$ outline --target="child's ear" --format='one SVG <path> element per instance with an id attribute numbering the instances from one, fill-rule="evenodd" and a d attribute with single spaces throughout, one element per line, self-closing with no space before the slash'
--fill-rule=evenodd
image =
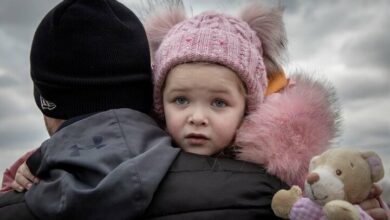
<path id="1" fill-rule="evenodd" d="M 144 24 L 146 33 L 148 38 L 149 44 L 152 60 L 155 52 L 159 47 L 166 34 L 170 31 L 171 28 L 182 21 L 186 19 L 185 9 L 181 3 L 176 5 L 170 5 L 164 9 L 156 10 L 150 13 L 149 18 L 146 19 Z"/>
<path id="2" fill-rule="evenodd" d="M 272 8 L 266 6 L 258 3 L 252 3 L 243 8 L 239 16 L 255 31 L 261 42 L 262 46 L 264 63 L 266 67 L 267 75 L 269 79 L 273 77 L 273 74 L 280 72 L 280 68 L 285 57 L 285 53 L 287 44 L 287 40 L 286 33 L 283 21 L 283 9 L 280 5 Z"/>

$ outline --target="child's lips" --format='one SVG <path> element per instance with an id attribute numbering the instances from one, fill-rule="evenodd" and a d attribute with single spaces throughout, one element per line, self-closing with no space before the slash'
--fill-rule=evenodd
<path id="1" fill-rule="evenodd" d="M 188 144 L 193 145 L 202 145 L 206 143 L 209 139 L 208 137 L 202 134 L 198 134 L 192 133 L 190 134 L 185 136 L 186 141 L 187 139 Z"/>

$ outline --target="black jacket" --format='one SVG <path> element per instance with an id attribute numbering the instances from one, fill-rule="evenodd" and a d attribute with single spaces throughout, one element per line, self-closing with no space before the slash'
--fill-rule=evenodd
<path id="1" fill-rule="evenodd" d="M 151 201 L 156 189 L 178 154 L 180 150 L 172 147 L 170 138 L 148 115 L 129 109 L 115 109 L 94 114 L 84 118 L 72 119 L 73 123 L 66 122 L 66 126 L 57 131 L 52 137 L 44 142 L 38 150 L 34 152 L 27 162 L 32 173 L 40 178 L 40 182 L 35 185 L 24 194 L 8 194 L 4 200 L 0 195 L 0 220 L 14 219 L 12 213 L 18 214 L 27 208 L 39 219 L 46 220 L 56 219 L 89 220 L 114 220 L 137 219 L 141 218 Z M 17 220 L 28 219 L 30 213 L 25 211 L 25 214 Z"/>
<path id="2" fill-rule="evenodd" d="M 215 158 L 197 155 L 181 152 L 173 164 L 165 177 L 159 186 L 150 206 L 146 211 L 146 219 L 164 220 L 187 219 L 235 219 L 245 220 L 254 219 L 258 220 L 265 219 L 269 220 L 280 218 L 275 217 L 270 207 L 272 198 L 276 191 L 283 188 L 288 188 L 288 186 L 276 178 L 266 173 L 263 167 L 255 164 L 229 159 Z"/>
<path id="3" fill-rule="evenodd" d="M 197 155 L 181 152 L 172 165 L 157 190 L 150 205 L 141 219 L 170 220 L 181 219 L 179 220 L 204 219 L 221 219 L 225 220 L 234 219 L 246 220 L 253 219 L 259 220 L 263 219 L 267 220 L 278 219 L 274 216 L 270 207 L 271 200 L 273 195 L 277 190 L 288 187 L 278 179 L 265 173 L 265 171 L 261 166 L 245 162 L 228 159 L 215 158 Z M 23 194 L 10 192 L 7 197 L 0 195 L 0 213 L 1 219 L 36 220 L 25 204 Z M 132 207 L 128 206 L 125 210 L 131 212 Z M 112 220 L 121 220 L 121 218 L 112 218 Z M 105 211 L 110 212 L 107 208 Z"/>

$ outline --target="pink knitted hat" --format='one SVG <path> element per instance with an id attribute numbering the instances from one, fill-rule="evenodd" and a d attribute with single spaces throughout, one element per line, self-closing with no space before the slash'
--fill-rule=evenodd
<path id="1" fill-rule="evenodd" d="M 197 62 L 206 62 L 219 64 L 227 67 L 235 72 L 245 85 L 247 94 L 247 108 L 248 112 L 255 110 L 256 106 L 263 101 L 264 95 L 267 85 L 266 67 L 263 58 L 263 46 L 257 32 L 254 31 L 247 22 L 242 19 L 219 13 L 210 11 L 205 12 L 192 18 L 186 19 L 183 11 L 169 11 L 170 15 L 157 17 L 146 23 L 146 29 L 150 42 L 153 58 L 154 84 L 154 111 L 162 118 L 164 118 L 162 96 L 162 91 L 166 77 L 170 70 L 176 66 L 184 63 Z"/>

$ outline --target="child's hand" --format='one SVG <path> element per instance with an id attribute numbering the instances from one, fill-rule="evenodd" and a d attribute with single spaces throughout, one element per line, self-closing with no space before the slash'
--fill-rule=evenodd
<path id="1" fill-rule="evenodd" d="M 361 208 L 367 212 L 373 219 L 378 220 L 388 220 L 387 216 L 386 211 L 381 205 L 378 199 L 382 192 L 382 189 L 376 184 L 374 184 L 372 189 L 371 190 L 369 197 L 361 203 L 359 204 Z"/>
<path id="2" fill-rule="evenodd" d="M 11 187 L 15 190 L 19 192 L 21 192 L 25 190 L 29 190 L 34 182 L 35 184 L 39 182 L 39 179 L 31 174 L 31 173 L 26 163 L 24 162 L 17 170 L 15 177 L 15 180 L 12 182 Z"/>

